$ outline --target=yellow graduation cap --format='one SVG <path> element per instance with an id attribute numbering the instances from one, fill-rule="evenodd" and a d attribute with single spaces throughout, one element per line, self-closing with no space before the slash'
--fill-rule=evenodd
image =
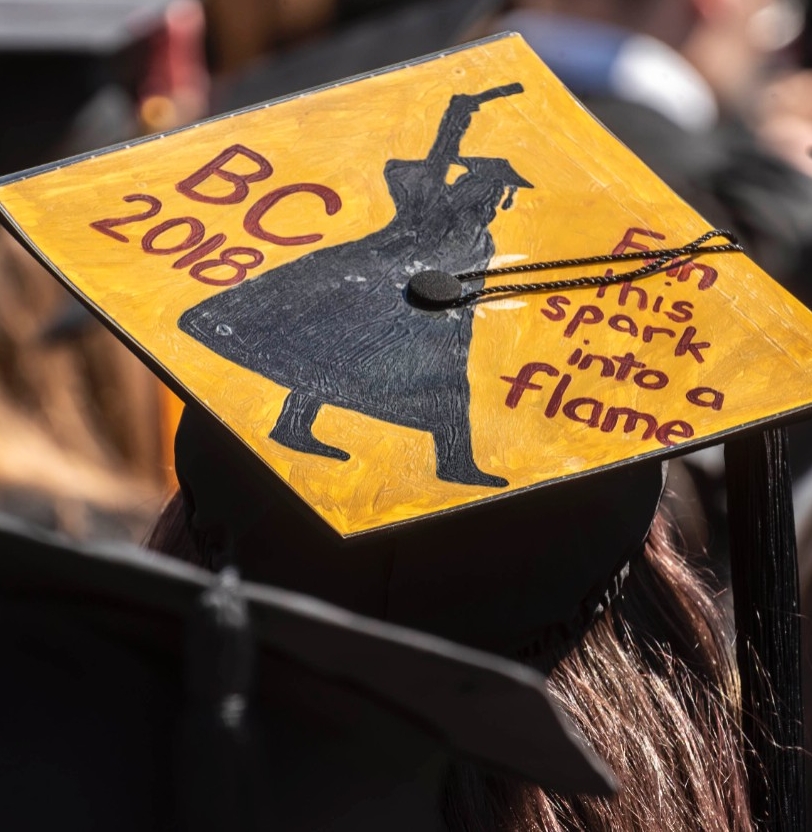
<path id="1" fill-rule="evenodd" d="M 501 293 L 438 310 L 420 309 L 406 291 L 412 277 L 430 269 L 454 274 L 597 254 L 642 252 L 684 246 L 709 227 L 574 100 L 517 35 L 497 37 L 465 48 L 2 180 L 0 200 L 6 220 L 57 276 L 166 377 L 186 400 L 198 400 L 221 420 L 338 533 L 348 535 L 462 506 L 647 455 L 664 454 L 811 404 L 806 368 L 812 319 L 807 311 L 739 252 L 679 258 L 645 281 L 543 293 Z M 486 285 L 516 284 L 515 275 L 496 275 Z M 482 278 L 465 282 L 466 294 L 482 286 Z M 603 276 L 607 265 L 580 270 Z"/>
<path id="2" fill-rule="evenodd" d="M 0 201 L 7 221 L 58 277 L 163 374 L 186 399 L 197 400 L 214 413 L 340 534 L 348 535 L 487 499 L 649 454 L 665 454 L 812 403 L 808 374 L 810 314 L 742 254 L 726 252 L 679 260 L 645 281 L 556 292 L 499 294 L 431 312 L 417 307 L 406 294 L 411 277 L 431 269 L 453 274 L 603 253 L 642 252 L 683 246 L 708 231 L 708 225 L 599 125 L 567 92 L 518 36 L 501 36 L 466 48 L 3 180 Z M 490 278 L 488 286 L 517 282 L 511 275 Z M 581 269 L 602 276 L 607 266 Z"/>
<path id="3" fill-rule="evenodd" d="M 558 601 L 566 612 L 604 588 L 648 529 L 659 491 L 656 487 L 628 493 L 617 483 L 590 493 L 589 511 L 603 505 L 600 523 L 594 522 L 596 577 L 569 551 L 539 565 L 535 552 L 501 552 L 495 567 L 488 537 L 475 563 L 454 546 L 458 529 L 444 525 L 445 551 L 426 553 L 422 544 L 389 560 L 368 557 L 364 533 L 428 516 L 446 520 L 452 510 L 522 492 L 522 497 L 497 504 L 511 518 L 539 509 L 522 501 L 533 488 L 678 453 L 809 411 L 812 315 L 675 195 L 573 99 L 517 35 L 504 36 L 128 144 L 0 180 L 0 205 L 5 222 L 42 261 L 183 396 L 221 422 L 341 537 L 359 542 L 340 578 L 339 556 L 329 546 L 276 562 L 274 580 L 360 607 L 363 590 L 384 583 L 386 611 L 449 636 L 492 637 L 499 621 L 514 635 L 527 633 L 542 612 L 560 624 Z M 792 547 L 779 521 L 761 527 L 761 514 L 750 510 L 744 543 L 766 550 L 764 579 L 761 565 L 742 567 L 762 596 L 752 603 L 737 591 L 737 608 L 755 613 L 753 644 L 772 644 L 761 613 L 793 614 L 769 593 L 794 592 Z M 745 680 L 746 712 L 774 709 L 750 734 L 762 737 L 759 749 L 795 745 L 794 713 L 785 720 L 774 702 L 797 693 L 797 663 L 784 644 L 762 662 L 781 694 L 769 702 L 755 682 Z M 785 796 L 800 793 L 783 757 L 767 765 L 781 813 Z M 783 459 L 767 438 L 767 500 L 781 502 L 770 484 Z M 520 591 L 488 594 L 494 569 L 511 576 Z M 543 526 L 554 529 L 559 505 L 551 496 Z M 570 519 L 581 492 L 562 485 Z M 211 504 L 243 499 L 232 483 Z M 436 594 L 446 606 L 446 619 L 432 618 Z M 494 505 L 486 516 L 468 536 L 486 534 Z M 548 548 L 564 549 L 567 535 L 554 534 Z"/>

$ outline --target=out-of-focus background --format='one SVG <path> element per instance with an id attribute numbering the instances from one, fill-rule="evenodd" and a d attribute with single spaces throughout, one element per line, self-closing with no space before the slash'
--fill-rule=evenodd
<path id="1" fill-rule="evenodd" d="M 562 79 L 624 141 L 713 223 L 739 231 L 752 255 L 807 303 L 812 301 L 812 33 L 809 3 L 802 0 L 265 0 L 0 0 L 0 76 L 3 80 L 4 115 L 0 129 L 0 176 L 137 136 L 170 129 L 205 117 L 428 53 L 505 29 L 518 30 Z M 141 539 L 172 488 L 172 439 L 181 404 L 4 232 L 0 234 L 0 509 L 79 538 Z M 682 493 L 681 512 L 694 546 L 705 546 L 717 532 L 719 457 L 710 452 L 674 475 Z M 802 429 L 796 478 L 801 538 L 811 540 L 812 444 Z"/>

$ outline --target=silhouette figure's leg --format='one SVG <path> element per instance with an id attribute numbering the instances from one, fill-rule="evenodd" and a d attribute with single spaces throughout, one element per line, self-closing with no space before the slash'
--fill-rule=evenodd
<path id="1" fill-rule="evenodd" d="M 508 481 L 501 477 L 484 473 L 475 465 L 471 445 L 470 426 L 466 417 L 463 424 L 454 425 L 446 423 L 433 429 L 432 433 L 435 445 L 437 465 L 437 477 L 442 480 L 464 484 L 502 488 L 508 485 Z"/>
<path id="2" fill-rule="evenodd" d="M 323 401 L 293 389 L 286 399 L 279 417 L 269 437 L 280 444 L 292 449 L 312 454 L 345 461 L 351 458 L 347 452 L 321 442 L 312 435 L 311 429 Z"/>

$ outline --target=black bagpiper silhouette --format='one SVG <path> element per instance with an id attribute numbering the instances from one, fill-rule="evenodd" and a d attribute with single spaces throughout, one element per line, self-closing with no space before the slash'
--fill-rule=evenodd
<path id="1" fill-rule="evenodd" d="M 487 268 L 495 248 L 488 228 L 499 206 L 509 208 L 517 188 L 533 188 L 504 158 L 460 157 L 459 146 L 473 115 L 483 103 L 523 92 L 521 84 L 509 84 L 474 95 L 453 95 L 442 119 L 434 145 L 423 161 L 389 160 L 383 172 L 397 212 L 388 226 L 359 240 L 315 251 L 201 302 L 180 316 L 178 327 L 220 355 L 291 390 L 269 437 L 290 449 L 342 460 L 350 455 L 315 438 L 310 430 L 323 403 L 359 412 L 392 423 L 430 432 L 435 442 L 437 478 L 450 482 L 504 488 L 506 479 L 480 471 L 473 459 L 469 416 L 470 394 L 467 366 L 473 314 L 471 305 L 433 312 L 414 307 L 405 296 L 410 276 L 426 270 L 460 273 Z M 451 184 L 446 182 L 452 163 L 467 170 Z M 466 282 L 469 291 L 481 287 L 482 280 Z"/>

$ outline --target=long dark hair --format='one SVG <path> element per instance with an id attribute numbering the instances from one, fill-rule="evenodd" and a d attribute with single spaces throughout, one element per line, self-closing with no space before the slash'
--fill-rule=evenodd
<path id="1" fill-rule="evenodd" d="M 641 556 L 635 561 L 621 593 L 575 645 L 527 660 L 549 675 L 550 691 L 593 749 L 608 763 L 619 783 L 619 795 L 610 799 L 557 795 L 465 763 L 453 763 L 447 774 L 442 810 L 449 832 L 646 832 L 657 829 L 672 832 L 753 832 L 738 726 L 738 693 L 730 627 L 709 580 L 675 550 L 668 521 L 658 514 Z M 204 566 L 186 530 L 183 502 L 179 492 L 170 500 L 147 542 L 152 548 Z"/>
<path id="2" fill-rule="evenodd" d="M 620 787 L 616 798 L 565 797 L 464 764 L 454 764 L 448 772 L 443 811 L 450 832 L 624 832 L 632 830 L 668 830 L 672 832 L 745 832 L 754 828 L 750 813 L 738 723 L 738 693 L 730 631 L 716 595 L 700 573 L 675 551 L 666 519 L 657 517 L 642 556 L 633 564 L 622 594 L 564 657 L 546 657 L 533 662 L 549 672 L 550 691 L 587 740 L 613 771 Z"/>

